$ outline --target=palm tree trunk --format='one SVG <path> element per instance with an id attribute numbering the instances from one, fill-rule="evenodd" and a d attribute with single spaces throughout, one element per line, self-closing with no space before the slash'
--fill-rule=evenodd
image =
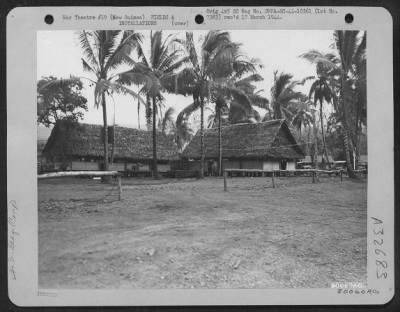
<path id="1" fill-rule="evenodd" d="M 112 165 L 114 161 L 115 145 L 115 124 L 113 127 L 113 136 L 111 140 L 112 141 L 111 146 L 112 144 L 111 149 L 110 160 L 110 164 Z M 108 135 L 110 136 L 109 132 Z"/>
<path id="2" fill-rule="evenodd" d="M 103 119 L 103 129 L 104 143 L 103 148 L 104 164 L 103 168 L 104 172 L 109 170 L 108 151 L 108 131 L 107 114 L 106 101 L 105 97 L 105 93 L 103 91 L 102 95 L 102 99 Z M 104 176 L 102 180 L 104 184 L 105 183 L 109 183 L 111 180 L 111 176 Z"/>
<path id="3" fill-rule="evenodd" d="M 114 163 L 115 145 L 115 131 L 116 115 L 115 106 L 115 102 L 113 99 L 114 109 L 113 123 L 112 134 L 112 139 L 111 137 L 112 144 L 110 158 L 110 164 L 112 164 Z M 109 132 L 108 135 L 110 136 Z"/>
<path id="4" fill-rule="evenodd" d="M 205 159 L 204 150 L 204 106 L 204 98 L 201 98 L 200 101 L 200 111 L 201 115 L 200 126 L 200 157 L 201 155 L 200 164 L 200 178 L 201 180 L 204 176 L 204 157 Z"/>
<path id="5" fill-rule="evenodd" d="M 323 145 L 324 152 L 326 160 L 328 164 L 328 168 L 332 167 L 330 165 L 330 164 L 327 151 L 325 137 L 323 121 L 323 115 L 322 106 L 322 102 L 320 102 L 320 116 L 321 130 Z"/>
<path id="6" fill-rule="evenodd" d="M 349 178 L 356 179 L 358 178 L 356 174 L 354 172 L 352 168 L 351 160 L 350 156 L 349 135 L 348 119 L 347 108 L 345 101 L 346 96 L 345 95 L 345 73 L 342 73 L 341 82 L 341 91 L 343 114 L 343 141 L 345 150 L 347 171 Z"/>
<path id="7" fill-rule="evenodd" d="M 314 117 L 313 120 L 314 138 L 314 145 L 313 156 L 314 168 L 317 169 L 318 169 L 318 148 L 317 131 L 315 113 L 313 112 Z M 316 174 L 313 174 L 313 183 L 317 182 L 318 180 L 318 176 L 317 178 Z"/>
<path id="8" fill-rule="evenodd" d="M 217 108 L 218 120 L 218 143 L 219 155 L 218 168 L 218 172 L 219 176 L 222 176 L 222 140 L 221 121 L 221 108 Z"/>
<path id="9" fill-rule="evenodd" d="M 275 103 L 274 118 L 275 119 L 282 119 L 282 110 L 280 104 L 281 103 Z"/>
<path id="10" fill-rule="evenodd" d="M 146 120 L 147 128 L 149 131 L 152 127 L 151 128 L 152 120 L 152 114 L 151 99 L 149 95 L 147 95 L 146 98 Z"/>
<path id="11" fill-rule="evenodd" d="M 361 106 L 359 102 L 357 103 L 356 120 L 355 139 L 355 149 L 356 155 L 355 160 L 356 166 L 357 168 L 359 163 L 360 157 L 360 142 L 361 124 Z"/>
<path id="12" fill-rule="evenodd" d="M 158 173 L 157 160 L 157 146 L 156 127 L 156 99 L 154 95 L 152 99 L 153 103 L 153 107 L 152 111 L 153 119 L 152 125 L 153 137 L 152 135 L 153 143 L 153 178 L 155 179 L 159 179 Z"/>
<path id="13" fill-rule="evenodd" d="M 137 112 L 138 126 L 139 130 L 141 128 L 140 123 L 140 106 L 139 97 L 138 99 L 137 108 Z"/>

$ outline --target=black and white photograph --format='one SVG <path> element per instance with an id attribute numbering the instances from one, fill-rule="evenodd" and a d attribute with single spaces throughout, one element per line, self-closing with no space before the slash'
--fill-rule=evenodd
<path id="1" fill-rule="evenodd" d="M 367 118 L 367 72 L 368 32 L 361 30 L 157 30 L 41 30 L 37 32 L 37 161 L 38 195 L 38 289 L 272 289 L 333 288 L 343 284 L 362 289 L 367 285 L 367 188 L 368 183 Z"/>

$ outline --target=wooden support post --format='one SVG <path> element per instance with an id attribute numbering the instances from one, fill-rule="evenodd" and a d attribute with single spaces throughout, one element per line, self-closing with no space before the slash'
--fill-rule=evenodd
<path id="1" fill-rule="evenodd" d="M 274 171 L 272 171 L 272 183 L 274 189 L 275 187 L 274 175 Z"/>
<path id="2" fill-rule="evenodd" d="M 340 170 L 340 178 L 342 182 L 343 180 L 343 172 L 344 171 Z"/>
<path id="3" fill-rule="evenodd" d="M 224 192 L 227 192 L 227 173 L 225 170 L 223 174 L 224 180 Z"/>
<path id="4" fill-rule="evenodd" d="M 312 183 L 316 183 L 315 178 L 315 172 L 313 169 L 312 174 Z"/>
<path id="5" fill-rule="evenodd" d="M 122 197 L 122 180 L 120 175 L 117 176 L 118 186 L 118 200 L 120 201 Z"/>

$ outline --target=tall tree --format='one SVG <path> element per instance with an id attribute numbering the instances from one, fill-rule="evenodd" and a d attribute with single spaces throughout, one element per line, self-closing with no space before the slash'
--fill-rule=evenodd
<path id="1" fill-rule="evenodd" d="M 103 115 L 103 128 L 104 146 L 103 150 L 104 166 L 104 170 L 107 171 L 109 167 L 108 140 L 107 105 L 106 100 L 106 96 L 114 92 L 128 94 L 143 101 L 137 93 L 127 88 L 116 81 L 118 76 L 117 72 L 118 68 L 122 65 L 131 63 L 130 54 L 139 47 L 142 37 L 140 34 L 133 31 L 122 31 L 118 30 L 102 31 L 88 31 L 84 30 L 79 33 L 79 40 L 84 56 L 82 60 L 83 69 L 92 75 L 94 79 L 88 79 L 95 85 L 94 93 L 95 107 L 102 107 Z"/>
<path id="2" fill-rule="evenodd" d="M 224 31 L 211 31 L 207 33 L 198 53 L 194 41 L 192 33 L 188 32 L 186 36 L 186 48 L 191 62 L 191 66 L 186 68 L 175 77 L 175 82 L 176 92 L 181 94 L 193 96 L 193 102 L 180 113 L 185 114 L 178 120 L 183 120 L 192 113 L 200 108 L 200 177 L 204 176 L 204 113 L 205 105 L 211 102 L 215 104 L 217 119 L 221 119 L 221 109 L 226 103 L 226 96 L 232 96 L 245 98 L 247 104 L 242 104 L 251 107 L 249 101 L 244 92 L 238 89 L 234 84 L 245 73 L 255 71 L 256 67 L 254 60 L 248 60 L 240 51 L 240 44 L 232 41 L 229 33 Z M 222 168 L 220 155 L 219 167 Z"/>
<path id="3" fill-rule="evenodd" d="M 175 112 L 174 108 L 173 107 L 169 107 L 161 117 L 160 122 L 159 120 L 158 126 L 159 130 L 163 133 L 166 134 L 172 131 L 175 132 L 176 127 L 173 119 L 173 115 Z"/>
<path id="4" fill-rule="evenodd" d="M 302 129 L 307 128 L 309 128 L 313 123 L 313 117 L 307 104 L 308 103 L 304 103 L 301 107 L 298 108 L 291 121 L 291 123 L 299 132 L 300 141 L 302 138 Z"/>
<path id="5" fill-rule="evenodd" d="M 206 35 L 198 51 L 193 37 L 193 33 L 187 31 L 185 44 L 190 63 L 191 64 L 174 76 L 173 81 L 176 93 L 186 95 L 192 95 L 193 99 L 193 103 L 186 107 L 178 116 L 177 121 L 183 121 L 195 111 L 200 109 L 200 179 L 204 176 L 204 110 L 205 106 L 211 99 L 211 87 L 215 80 L 222 77 L 222 73 L 228 69 L 232 64 L 231 59 L 238 48 L 237 44 L 232 42 L 229 32 L 223 31 L 209 31 Z"/>
<path id="6" fill-rule="evenodd" d="M 330 166 L 326 144 L 324 129 L 323 114 L 323 102 L 330 103 L 335 95 L 333 90 L 329 83 L 328 75 L 327 74 L 322 63 L 317 63 L 317 77 L 311 86 L 309 95 L 310 99 L 313 98 L 313 103 L 315 107 L 319 104 L 319 115 L 321 127 L 321 134 L 323 145 L 323 154 L 325 154 L 325 158 L 327 162 L 329 167 Z"/>
<path id="7" fill-rule="evenodd" d="M 256 88 L 253 83 L 264 80 L 261 76 L 255 73 L 257 62 L 256 60 L 250 60 L 243 58 L 243 54 L 238 50 L 236 55 L 231 59 L 232 67 L 229 74 L 227 73 L 223 76 L 229 76 L 220 79 L 216 79 L 212 85 L 212 99 L 215 104 L 215 114 L 217 118 L 218 130 L 218 142 L 219 150 L 218 169 L 219 175 L 222 175 L 222 117 L 223 108 L 230 110 L 230 107 L 237 112 L 240 112 L 249 119 L 258 115 L 257 114 L 253 107 L 253 102 L 259 105 L 265 105 L 266 99 L 254 92 Z M 251 74 L 243 78 L 242 75 L 251 72 Z M 236 66 L 235 62 L 240 62 L 242 66 Z M 227 103 L 230 103 L 229 109 Z"/>
<path id="8" fill-rule="evenodd" d="M 67 80 L 62 83 L 55 77 L 49 76 L 51 77 L 45 77 L 37 82 L 37 88 L 38 105 L 37 116 L 37 121 L 47 127 L 54 124 L 59 120 L 67 120 L 72 122 L 76 122 L 83 118 L 84 112 L 88 111 L 87 104 L 87 99 L 82 94 L 83 85 L 80 79 L 73 79 Z"/>
<path id="9" fill-rule="evenodd" d="M 367 102 L 366 81 L 366 33 L 364 32 L 360 39 L 358 47 L 353 59 L 352 70 L 351 75 L 348 75 L 348 84 L 352 87 L 348 88 L 349 92 L 349 114 L 350 122 L 349 122 L 351 138 L 355 156 L 355 163 L 358 164 L 360 153 L 360 139 L 363 126 L 367 126 L 366 113 L 367 115 L 366 106 Z"/>
<path id="10" fill-rule="evenodd" d="M 358 178 L 352 168 L 351 158 L 352 142 L 356 144 L 350 130 L 358 125 L 353 120 L 351 108 L 357 105 L 354 95 L 356 87 L 355 80 L 360 74 L 356 64 L 358 60 L 364 59 L 362 62 L 365 62 L 365 50 L 366 43 L 365 34 L 358 31 L 334 31 L 335 48 L 339 57 L 331 54 L 326 55 L 314 50 L 310 51 L 302 56 L 315 64 L 321 63 L 326 68 L 331 70 L 330 78 L 332 83 L 331 84 L 339 95 L 337 100 L 333 99 L 333 104 L 335 109 L 336 119 L 341 125 L 344 149 L 348 174 L 350 178 Z M 365 70 L 365 67 L 361 66 L 360 71 Z M 359 92 L 365 94 L 361 89 Z"/>
<path id="11" fill-rule="evenodd" d="M 139 56 L 138 61 L 130 60 L 132 69 L 124 72 L 119 75 L 119 82 L 125 84 L 135 84 L 143 87 L 143 91 L 146 95 L 146 116 L 148 117 L 150 111 L 152 116 L 151 123 L 152 127 L 153 155 L 153 175 L 154 179 L 158 179 L 157 142 L 157 112 L 161 110 L 162 95 L 161 92 L 165 90 L 168 91 L 168 79 L 188 61 L 188 57 L 183 55 L 183 50 L 181 46 L 181 41 L 171 34 L 164 38 L 161 31 L 150 32 L 150 52 L 147 56 L 142 47 L 138 47 Z"/>
<path id="12" fill-rule="evenodd" d="M 274 71 L 274 81 L 273 85 L 271 89 L 271 105 L 273 110 L 273 114 L 274 119 L 285 119 L 289 122 L 295 111 L 295 106 L 299 104 L 304 98 L 304 94 L 295 90 L 296 85 L 300 83 L 293 80 L 293 75 L 286 73 Z"/>
<path id="13" fill-rule="evenodd" d="M 334 36 L 336 47 L 338 51 L 341 67 L 341 84 L 340 88 L 342 111 L 344 134 L 344 143 L 346 156 L 346 160 L 349 177 L 354 178 L 358 178 L 356 174 L 353 172 L 350 157 L 350 143 L 349 145 L 350 122 L 351 118 L 349 112 L 349 108 L 351 101 L 349 104 L 349 95 L 353 84 L 349 81 L 351 76 L 355 75 L 354 68 L 354 63 L 358 54 L 361 49 L 365 49 L 365 42 L 362 38 L 360 41 L 360 31 L 335 31 Z"/>
<path id="14" fill-rule="evenodd" d="M 189 118 L 192 112 L 196 110 L 198 108 L 196 108 L 194 103 L 192 103 L 192 104 L 184 108 L 177 116 L 175 124 L 176 128 L 176 141 L 178 145 L 178 148 L 181 152 L 187 144 L 193 137 L 194 133 L 192 128 L 190 125 Z"/>

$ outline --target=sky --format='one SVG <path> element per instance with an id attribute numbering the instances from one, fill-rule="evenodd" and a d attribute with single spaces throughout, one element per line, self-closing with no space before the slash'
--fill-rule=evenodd
<path id="1" fill-rule="evenodd" d="M 292 74 L 295 80 L 300 80 L 306 77 L 315 75 L 315 66 L 298 56 L 313 49 L 323 52 L 332 52 L 333 30 L 231 30 L 231 36 L 233 41 L 242 43 L 242 48 L 247 57 L 259 59 L 264 67 L 259 70 L 259 74 L 264 77 L 264 81 L 257 84 L 258 88 L 264 90 L 264 96 L 270 99 L 270 91 L 273 81 L 273 72 L 276 70 Z M 60 78 L 66 78 L 71 75 L 81 77 L 94 78 L 88 73 L 83 71 L 81 59 L 83 54 L 79 44 L 76 31 L 39 31 L 37 35 L 37 79 L 51 75 Z M 137 101 L 129 96 L 115 95 L 114 99 L 108 98 L 108 123 L 112 125 L 115 119 L 116 124 L 129 127 L 138 127 Z M 83 79 L 85 89 L 81 92 L 88 100 L 88 111 L 81 122 L 93 124 L 102 124 L 102 110 L 94 108 L 94 87 L 90 87 L 88 83 Z M 168 94 L 164 94 L 165 100 L 164 112 L 173 105 L 176 114 L 191 103 L 192 98 Z M 199 47 L 205 31 L 194 31 L 195 42 Z M 149 31 L 141 31 L 144 35 L 145 52 L 149 50 L 145 48 L 149 45 Z M 140 114 L 140 127 L 145 129 L 145 122 L 144 109 L 142 108 Z M 310 82 L 298 89 L 307 94 L 310 86 Z M 199 116 L 194 115 L 195 123 Z M 129 68 L 121 68 L 122 71 Z"/>

